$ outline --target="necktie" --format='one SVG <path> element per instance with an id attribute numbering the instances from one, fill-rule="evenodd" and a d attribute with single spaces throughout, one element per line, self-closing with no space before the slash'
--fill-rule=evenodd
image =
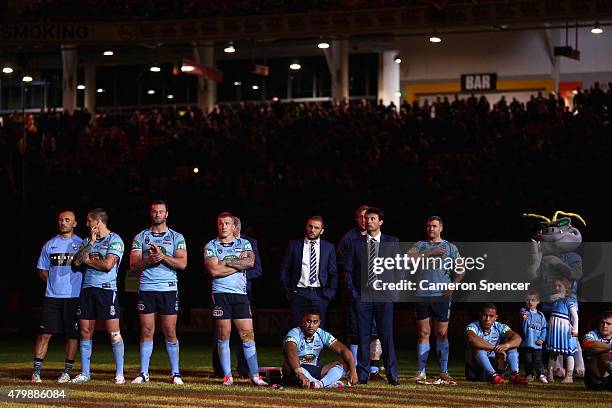
<path id="1" fill-rule="evenodd" d="M 370 238 L 368 244 L 369 247 L 368 252 L 368 277 L 367 286 L 372 286 L 373 282 L 377 279 L 377 275 L 374 272 L 374 261 L 376 257 L 376 241 L 374 238 Z"/>
<path id="2" fill-rule="evenodd" d="M 315 248 L 315 241 L 310 241 L 310 269 L 309 280 L 310 284 L 314 284 L 316 282 L 317 276 L 317 262 Z"/>

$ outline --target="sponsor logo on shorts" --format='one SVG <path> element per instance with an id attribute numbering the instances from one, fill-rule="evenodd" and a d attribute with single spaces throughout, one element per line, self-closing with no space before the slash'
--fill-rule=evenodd
<path id="1" fill-rule="evenodd" d="M 137 305 L 137 309 L 140 311 L 141 311 L 145 310 L 145 306 L 144 302 L 140 301 Z"/>
<path id="2" fill-rule="evenodd" d="M 82 312 L 80 306 L 78 306 L 76 311 L 76 315 L 79 316 L 80 316 Z"/>
<path id="3" fill-rule="evenodd" d="M 174 306 L 175 311 L 178 311 L 179 305 L 178 299 L 175 303 L 175 308 Z"/>
<path id="4" fill-rule="evenodd" d="M 215 307 L 212 312 L 212 315 L 215 317 L 222 317 L 223 315 L 223 309 L 219 306 L 215 306 Z"/>
<path id="5" fill-rule="evenodd" d="M 116 313 L 114 305 L 112 305 L 110 306 L 110 310 L 109 312 L 110 316 L 115 316 Z"/>

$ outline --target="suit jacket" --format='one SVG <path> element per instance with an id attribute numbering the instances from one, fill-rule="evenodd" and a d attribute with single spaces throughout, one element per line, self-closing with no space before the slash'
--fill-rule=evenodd
<path id="1" fill-rule="evenodd" d="M 353 239 L 351 243 L 348 255 L 345 260 L 346 288 L 353 299 L 360 300 L 362 292 L 362 283 L 367 282 L 368 270 L 367 271 L 368 264 L 367 235 Z M 382 233 L 381 236 L 378 257 L 394 257 L 400 253 L 399 238 Z M 389 270 L 383 272 L 386 281 L 396 280 L 395 271 Z M 395 301 L 397 294 L 384 293 L 388 301 Z"/>
<path id="2" fill-rule="evenodd" d="M 252 283 L 251 281 L 261 276 L 262 274 L 262 267 L 260 255 L 258 247 L 258 241 L 251 237 L 242 234 L 239 236 L 243 239 L 245 239 L 251 243 L 252 249 L 255 255 L 255 262 L 253 268 L 246 270 L 247 284 L 247 294 L 249 294 L 249 298 L 251 298 Z"/>
<path id="3" fill-rule="evenodd" d="M 303 251 L 304 239 L 290 241 L 280 269 L 280 274 L 281 286 L 290 300 L 301 277 Z M 331 242 L 320 239 L 319 272 L 319 279 L 323 295 L 326 299 L 331 300 L 335 294 L 338 284 L 338 277 L 335 251 L 335 247 Z"/>

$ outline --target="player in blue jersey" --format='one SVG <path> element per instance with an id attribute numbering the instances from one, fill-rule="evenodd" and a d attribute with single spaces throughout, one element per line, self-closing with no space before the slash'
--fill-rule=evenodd
<path id="1" fill-rule="evenodd" d="M 264 386 L 268 385 L 259 375 L 255 341 L 250 303 L 246 293 L 247 283 L 246 270 L 253 268 L 255 261 L 255 256 L 250 241 L 235 237 L 235 231 L 236 227 L 233 215 L 228 212 L 222 212 L 217 219 L 218 237 L 207 243 L 205 247 L 205 267 L 213 278 L 212 287 L 212 299 L 211 310 L 218 334 L 218 350 L 220 363 L 224 373 L 223 385 L 233 385 L 233 379 L 231 368 L 231 356 L 229 342 L 231 331 L 231 323 L 234 323 L 242 341 L 244 353 L 251 376 L 251 383 L 258 386 Z"/>
<path id="2" fill-rule="evenodd" d="M 183 384 L 179 369 L 179 344 L 176 333 L 176 328 L 179 300 L 177 272 L 186 268 L 187 262 L 187 251 L 185 239 L 182 234 L 168 228 L 167 223 L 168 211 L 167 204 L 163 201 L 154 201 L 150 207 L 151 226 L 137 234 L 134 238 L 130 258 L 130 269 L 140 272 L 140 281 L 137 307 L 140 314 L 141 333 L 140 352 L 141 357 L 140 374 L 131 383 L 141 383 L 149 381 L 149 365 L 153 347 L 156 316 L 159 312 L 167 352 L 170 360 L 171 372 L 170 382 L 174 384 Z"/>
<path id="3" fill-rule="evenodd" d="M 583 348 L 586 358 L 586 367 L 585 384 L 588 389 L 597 391 L 604 390 L 612 390 L 612 311 L 605 311 L 600 316 L 598 329 L 591 331 L 584 336 L 583 341 Z"/>
<path id="4" fill-rule="evenodd" d="M 525 363 L 525 371 L 527 376 L 527 380 L 530 381 L 534 379 L 534 372 L 541 383 L 549 383 L 544 373 L 544 368 L 542 356 L 543 345 L 546 339 L 547 331 L 547 326 L 546 319 L 543 313 L 538 311 L 537 307 L 540 302 L 540 298 L 537 291 L 529 290 L 525 297 L 525 307 L 521 309 L 520 313 L 522 324 L 523 334 L 523 338 L 520 349 Z"/>
<path id="5" fill-rule="evenodd" d="M 528 384 L 527 380 L 519 374 L 519 357 L 517 349 L 520 345 L 522 340 L 520 336 L 506 325 L 497 321 L 497 307 L 489 302 L 482 307 L 479 320 L 468 324 L 464 333 L 467 347 L 466 356 L 465 374 L 468 381 L 489 381 L 494 384 L 501 384 L 505 382 L 502 376 L 508 365 L 511 371 L 510 384 Z"/>
<path id="6" fill-rule="evenodd" d="M 34 366 L 31 383 L 41 383 L 41 366 L 46 355 L 50 339 L 53 334 L 62 334 L 66 337 L 65 360 L 65 369 L 57 380 L 60 384 L 69 382 L 78 344 L 79 332 L 78 321 L 76 315 L 82 280 L 82 275 L 72 273 L 71 261 L 73 256 L 80 248 L 82 240 L 73 233 L 77 224 L 74 213 L 70 211 L 64 211 L 58 215 L 58 235 L 46 242 L 42 249 L 37 266 L 39 275 L 46 283 L 46 288 L 39 334 L 34 347 Z"/>
<path id="7" fill-rule="evenodd" d="M 417 345 L 418 370 L 414 378 L 418 384 L 426 381 L 426 368 L 430 347 L 429 340 L 432 328 L 436 336 L 436 346 L 440 370 L 440 376 L 433 384 L 450 385 L 457 385 L 456 381 L 448 374 L 449 345 L 447 334 L 451 308 L 451 293 L 446 293 L 439 291 L 428 291 L 420 290 L 420 284 L 417 293 L 418 300 L 416 304 L 416 322 L 418 338 Z M 450 264 L 449 259 L 454 263 L 460 256 L 456 246 L 442 238 L 443 222 L 439 216 L 431 216 L 426 221 L 426 240 L 417 242 L 407 255 L 414 257 L 421 257 L 428 261 L 425 268 L 420 268 L 417 272 L 417 278 L 419 282 L 424 281 L 431 283 L 441 283 L 460 282 L 465 274 L 457 274 L 453 269 L 442 267 Z"/>
<path id="8" fill-rule="evenodd" d="M 84 268 L 83 287 L 81 293 L 77 315 L 80 319 L 81 340 L 80 347 L 82 366 L 82 372 L 73 379 L 72 383 L 81 383 L 90 381 L 90 363 L 92 352 L 92 339 L 97 318 L 105 321 L 105 328 L 109 335 L 116 365 L 115 384 L 125 384 L 125 379 L 123 374 L 124 352 L 124 344 L 120 333 L 119 314 L 120 314 L 116 283 L 118 270 L 124 251 L 124 244 L 121 238 L 115 233 L 110 231 L 107 226 L 108 216 L 104 209 L 97 208 L 90 211 L 87 215 L 87 226 L 90 230 L 90 236 L 84 240 L 82 246 L 73 258 L 72 265 L 76 268 Z"/>
<path id="9" fill-rule="evenodd" d="M 353 355 L 347 347 L 335 339 L 331 334 L 320 328 L 320 316 L 319 311 L 314 310 L 303 313 L 300 326 L 289 331 L 283 342 L 283 353 L 285 357 L 282 367 L 284 381 L 285 385 L 295 385 L 304 388 L 342 388 L 341 378 L 347 373 L 349 385 L 357 384 L 358 378 Z M 321 367 L 319 356 L 324 348 L 329 348 L 342 358 L 341 360 L 333 361 Z"/>

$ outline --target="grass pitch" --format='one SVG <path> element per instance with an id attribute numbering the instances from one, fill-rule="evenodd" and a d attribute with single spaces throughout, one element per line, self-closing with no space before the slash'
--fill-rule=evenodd
<path id="1" fill-rule="evenodd" d="M 223 387 L 219 379 L 209 378 L 212 371 L 209 344 L 181 344 L 181 369 L 185 386 L 174 386 L 168 383 L 168 362 L 165 348 L 161 342 L 156 342 L 151 364 L 151 383 L 134 385 L 128 383 L 138 374 L 139 362 L 139 350 L 136 344 L 126 346 L 125 372 L 127 385 L 113 385 L 114 367 L 111 349 L 107 340 L 95 339 L 92 360 L 92 383 L 62 386 L 54 382 L 63 369 L 63 347 L 61 339 L 53 339 L 42 369 L 43 384 L 35 387 L 30 384 L 33 339 L 18 344 L 0 343 L 0 405 L 7 406 L 16 404 L 6 398 L 8 389 L 65 388 L 69 399 L 58 401 L 41 401 L 18 404 L 22 406 L 56 405 L 61 406 L 90 407 L 128 406 L 133 407 L 164 407 L 179 406 L 256 408 L 261 407 L 441 407 L 586 407 L 591 408 L 612 407 L 612 394 L 587 391 L 579 378 L 574 384 L 549 384 L 531 383 L 527 386 L 476 384 L 463 381 L 463 361 L 451 361 L 450 374 L 460 383 L 456 386 L 417 385 L 407 380 L 417 370 L 414 352 L 399 351 L 400 386 L 395 387 L 379 382 L 337 390 L 272 389 L 250 386 L 246 380 L 235 379 L 235 386 Z M 260 347 L 258 351 L 260 366 L 279 366 L 281 356 L 278 348 Z M 429 376 L 437 374 L 435 353 L 430 354 Z M 79 372 L 78 354 L 73 375 Z M 324 361 L 333 357 L 328 353 L 323 356 Z M 456 350 L 451 350 L 451 354 L 462 355 Z"/>

